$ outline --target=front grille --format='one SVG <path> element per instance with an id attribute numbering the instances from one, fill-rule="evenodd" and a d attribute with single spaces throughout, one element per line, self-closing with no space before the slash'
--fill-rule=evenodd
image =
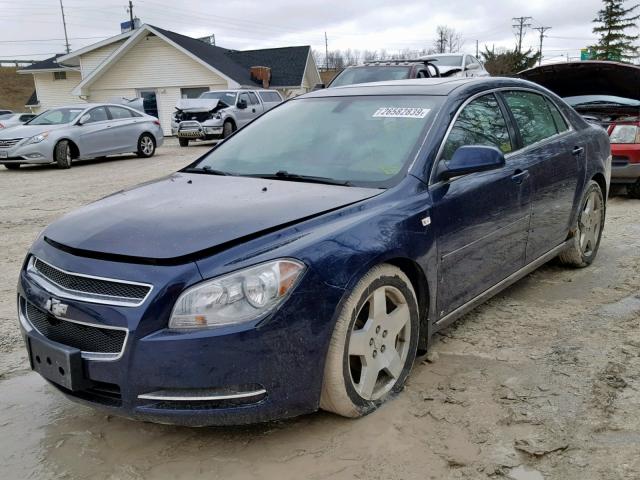
<path id="1" fill-rule="evenodd" d="M 103 382 L 92 381 L 93 385 L 89 388 L 85 390 L 75 391 L 71 391 L 57 384 L 52 384 L 64 393 L 71 396 L 77 397 L 83 400 L 108 406 L 114 407 L 118 407 L 122 405 L 122 397 L 119 385 Z"/>
<path id="2" fill-rule="evenodd" d="M 60 319 L 53 316 L 47 312 L 40 309 L 31 303 L 23 299 L 22 304 L 24 315 L 31 325 L 41 334 L 51 340 L 80 350 L 84 352 L 106 354 L 121 354 L 127 334 L 127 331 L 88 325 Z"/>
<path id="3" fill-rule="evenodd" d="M 614 155 L 612 158 L 612 165 L 615 166 L 626 166 L 629 162 L 629 157 L 625 156 L 618 155 Z"/>
<path id="4" fill-rule="evenodd" d="M 63 271 L 44 262 L 36 257 L 33 262 L 33 266 L 38 273 L 44 278 L 63 289 L 104 298 L 124 299 L 132 301 L 138 304 L 143 301 L 151 290 L 151 286 L 131 283 L 122 281 L 102 279 L 95 278 Z"/>
<path id="5" fill-rule="evenodd" d="M 178 122 L 183 121 L 194 121 L 203 122 L 211 118 L 212 114 L 209 112 L 183 112 L 176 113 L 175 118 Z"/>
<path id="6" fill-rule="evenodd" d="M 15 139 L 8 139 L 0 140 L 0 148 L 10 148 L 14 146 L 20 141 L 23 139 L 21 138 L 17 138 Z"/>

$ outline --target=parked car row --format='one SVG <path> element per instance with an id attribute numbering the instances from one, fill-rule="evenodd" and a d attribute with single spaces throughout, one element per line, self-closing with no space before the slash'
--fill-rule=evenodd
<path id="1" fill-rule="evenodd" d="M 35 117 L 35 114 L 27 113 L 6 113 L 4 114 L 0 114 L 0 130 L 24 124 Z"/>
<path id="2" fill-rule="evenodd" d="M 324 409 L 350 418 L 368 414 L 402 391 L 418 351 L 426 351 L 434 335 L 473 308 L 555 257 L 570 267 L 585 267 L 595 261 L 604 225 L 611 164 L 608 132 L 585 120 L 553 92 L 524 80 L 456 77 L 390 81 L 319 90 L 282 103 L 229 136 L 208 153 L 175 174 L 114 194 L 57 220 L 40 234 L 28 252 L 18 283 L 18 315 L 32 367 L 69 399 L 132 418 L 189 425 L 241 424 L 294 416 Z M 203 108 L 207 114 L 224 103 L 216 129 L 244 109 L 239 105 L 241 93 L 230 91 Z M 65 112 L 64 130 L 82 132 L 91 124 L 85 107 Z M 199 119 L 178 118 L 179 122 L 196 121 L 206 130 L 210 118 Z M 45 114 L 29 122 L 42 124 L 52 114 Z"/>

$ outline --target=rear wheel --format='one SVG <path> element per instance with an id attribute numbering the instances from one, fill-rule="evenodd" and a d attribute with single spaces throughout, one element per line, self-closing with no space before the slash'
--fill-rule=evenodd
<path id="1" fill-rule="evenodd" d="M 640 179 L 633 184 L 627 187 L 627 194 L 630 198 L 639 199 L 640 199 Z"/>
<path id="2" fill-rule="evenodd" d="M 54 153 L 55 160 L 58 168 L 62 169 L 66 169 L 71 168 L 72 160 L 72 151 L 71 147 L 70 142 L 66 140 L 62 140 L 56 145 Z"/>
<path id="3" fill-rule="evenodd" d="M 17 163 L 13 163 L 11 164 L 4 164 L 5 168 L 9 169 L 10 170 L 15 170 L 19 169 L 21 164 Z"/>
<path id="4" fill-rule="evenodd" d="M 138 146 L 137 155 L 142 158 L 148 158 L 153 156 L 155 152 L 156 147 L 155 140 L 153 136 L 147 133 L 141 135 L 138 141 Z"/>
<path id="5" fill-rule="evenodd" d="M 178 139 L 180 147 L 188 147 L 189 145 L 189 139 L 185 138 L 180 138 Z"/>
<path id="6" fill-rule="evenodd" d="M 234 124 L 231 120 L 228 120 L 224 122 L 223 129 L 223 138 L 226 138 L 230 136 L 236 129 L 236 128 Z"/>
<path id="7" fill-rule="evenodd" d="M 570 246 L 563 252 L 558 257 L 563 264 L 575 267 L 585 267 L 591 264 L 596 257 L 599 246 L 605 219 L 605 205 L 602 191 L 598 183 L 592 180 L 589 184 L 582 199 L 581 207 L 576 224 L 574 227 L 575 234 L 570 241 Z"/>
<path id="8" fill-rule="evenodd" d="M 320 404 L 321 408 L 347 417 L 358 417 L 370 413 L 396 393 L 402 390 L 416 355 L 419 331 L 419 316 L 415 293 L 410 281 L 402 271 L 388 264 L 382 264 L 369 271 L 358 283 L 342 307 L 334 329 L 326 359 L 323 386 Z"/>

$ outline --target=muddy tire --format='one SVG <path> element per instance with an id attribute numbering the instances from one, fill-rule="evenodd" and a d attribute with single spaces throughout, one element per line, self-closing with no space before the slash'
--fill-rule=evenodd
<path id="1" fill-rule="evenodd" d="M 178 139 L 180 147 L 188 147 L 189 145 L 189 139 L 187 138 L 180 138 Z"/>
<path id="2" fill-rule="evenodd" d="M 137 156 L 141 158 L 148 158 L 152 157 L 155 153 L 156 147 L 156 142 L 154 137 L 151 134 L 145 133 L 140 136 L 138 141 Z"/>
<path id="3" fill-rule="evenodd" d="M 4 164 L 5 168 L 11 170 L 16 170 L 20 168 L 21 164 L 17 163 L 14 163 L 10 164 Z"/>
<path id="4" fill-rule="evenodd" d="M 581 268 L 590 265 L 594 260 L 597 254 L 605 221 L 606 205 L 604 201 L 602 190 L 598 183 L 592 180 L 588 185 L 581 201 L 578 217 L 573 229 L 575 233 L 570 240 L 570 246 L 563 252 L 558 257 L 561 263 L 568 266 Z"/>
<path id="5" fill-rule="evenodd" d="M 627 187 L 627 196 L 631 198 L 638 199 L 640 199 L 640 179 L 633 184 Z"/>
<path id="6" fill-rule="evenodd" d="M 223 129 L 223 138 L 228 138 L 236 129 L 235 125 L 234 124 L 231 120 L 228 120 L 224 122 Z"/>
<path id="7" fill-rule="evenodd" d="M 70 142 L 66 140 L 61 140 L 56 146 L 54 150 L 54 157 L 58 168 L 63 169 L 67 169 L 71 168 L 72 160 L 72 151 L 71 147 Z"/>
<path id="8" fill-rule="evenodd" d="M 386 263 L 373 268 L 360 280 L 342 306 L 334 328 L 326 359 L 320 405 L 322 409 L 347 417 L 359 417 L 367 414 L 401 391 L 415 359 L 419 332 L 419 314 L 415 292 L 408 277 L 398 268 Z"/>

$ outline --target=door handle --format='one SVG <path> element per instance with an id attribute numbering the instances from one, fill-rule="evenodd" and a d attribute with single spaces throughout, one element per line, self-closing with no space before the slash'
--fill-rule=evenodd
<path id="1" fill-rule="evenodd" d="M 254 109 L 253 107 L 252 112 L 255 113 L 256 111 L 255 107 Z"/>
<path id="2" fill-rule="evenodd" d="M 576 156 L 579 155 L 581 155 L 584 151 L 584 147 L 580 147 L 576 146 L 572 151 L 572 154 Z"/>
<path id="3" fill-rule="evenodd" d="M 525 179 L 529 177 L 529 171 L 527 170 L 523 170 L 517 169 L 514 173 L 511 178 L 514 182 L 518 184 L 522 184 Z"/>

